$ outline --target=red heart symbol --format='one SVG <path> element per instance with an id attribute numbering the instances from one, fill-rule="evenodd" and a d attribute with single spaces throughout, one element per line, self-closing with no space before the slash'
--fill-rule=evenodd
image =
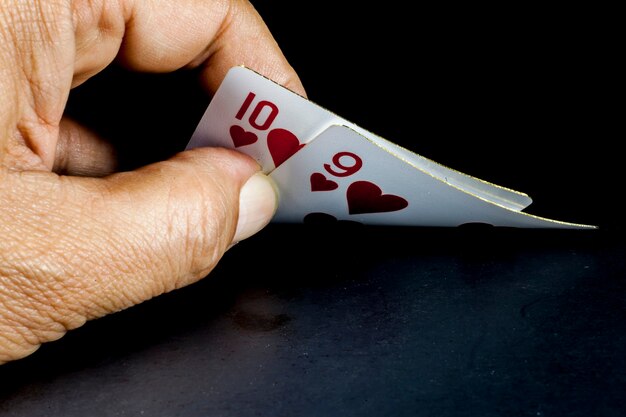
<path id="1" fill-rule="evenodd" d="M 327 179 L 324 174 L 315 172 L 310 176 L 311 190 L 312 192 L 319 191 L 329 191 L 337 189 L 339 185 L 335 181 Z"/>
<path id="2" fill-rule="evenodd" d="M 247 131 L 241 127 L 237 125 L 231 126 L 229 131 L 235 147 L 243 146 L 255 143 L 258 139 L 257 135 L 253 132 Z"/>
<path id="3" fill-rule="evenodd" d="M 268 133 L 267 142 L 270 154 L 272 157 L 275 167 L 277 167 L 289 158 L 304 146 L 294 134 L 288 130 L 278 128 L 280 129 L 274 129 Z"/>
<path id="4" fill-rule="evenodd" d="M 404 198 L 390 194 L 382 194 L 382 190 L 376 185 L 367 181 L 356 181 L 349 186 L 347 190 L 347 196 L 349 211 L 350 214 L 359 214 L 397 211 L 407 207 L 408 203 Z"/>

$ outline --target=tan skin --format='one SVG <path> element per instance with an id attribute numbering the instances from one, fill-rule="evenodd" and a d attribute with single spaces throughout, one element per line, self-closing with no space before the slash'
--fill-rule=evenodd
<path id="1" fill-rule="evenodd" d="M 197 149 L 131 172 L 115 173 L 116 161 L 111 146 L 86 128 L 63 118 L 64 109 L 70 90 L 116 61 L 135 71 L 166 72 L 184 68 L 200 68 L 203 84 L 209 93 L 215 91 L 228 69 L 235 65 L 247 65 L 304 96 L 301 83 L 258 14 L 246 0 L 2 0 L 0 14 L 0 364 L 30 355 L 43 343 L 55 340 L 91 319 L 109 314 L 194 282 L 209 274 L 229 246 L 261 229 L 270 219 L 276 206 L 274 192 L 254 161 L 236 152 L 222 149 Z"/>

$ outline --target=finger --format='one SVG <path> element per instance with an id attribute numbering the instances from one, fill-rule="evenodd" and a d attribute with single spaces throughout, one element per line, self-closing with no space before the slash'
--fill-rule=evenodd
<path id="1" fill-rule="evenodd" d="M 136 2 L 135 18 L 128 28 L 121 52 L 122 59 L 134 68 L 151 71 L 165 71 L 187 66 L 194 67 L 204 63 L 203 78 L 209 91 L 214 92 L 229 69 L 234 66 L 245 65 L 283 85 L 304 95 L 304 89 L 294 70 L 288 62 L 263 20 L 247 0 L 241 0 L 198 2 L 193 0 L 180 0 L 176 2 L 170 2 L 163 8 L 163 2 L 159 2 L 160 13 L 155 13 L 155 1 Z M 186 24 L 183 28 L 171 17 L 175 12 Z"/>
<path id="2" fill-rule="evenodd" d="M 115 172 L 118 162 L 115 150 L 111 143 L 103 139 L 94 132 L 66 117 L 61 120 L 59 128 L 59 135 L 57 143 L 53 171 L 58 174 L 80 176 L 101 177 Z"/>
<path id="3" fill-rule="evenodd" d="M 156 72 L 169 72 L 185 67 L 197 67 L 204 64 L 204 80 L 209 91 L 214 92 L 229 68 L 239 65 L 245 65 L 303 95 L 304 89 L 296 73 L 283 54 L 263 20 L 247 0 L 216 0 L 208 1 L 186 0 L 167 1 L 153 0 L 133 1 L 112 2 L 112 7 L 100 7 L 102 2 L 75 2 L 76 36 L 77 53 L 76 58 L 75 85 L 101 70 L 116 57 L 128 67 L 134 70 Z"/>
<path id="4" fill-rule="evenodd" d="M 3 209 L 0 213 L 0 294 L 0 362 L 27 355 L 41 343 L 59 338 L 67 330 L 80 326 L 87 320 L 120 310 L 193 282 L 207 275 L 232 243 L 251 235 L 264 226 L 272 216 L 276 205 L 275 193 L 267 177 L 256 173 L 259 167 L 253 160 L 239 153 L 222 149 L 198 149 L 183 153 L 167 161 L 147 166 L 137 171 L 117 174 L 102 179 L 67 177 L 41 172 L 5 173 L 0 197 Z"/>
<path id="5" fill-rule="evenodd" d="M 192 68 L 202 66 L 201 74 L 203 83 L 209 92 L 215 92 L 229 68 L 238 65 L 245 65 L 305 96 L 304 89 L 296 73 L 285 57 L 262 19 L 249 2 L 244 0 L 215 0 L 211 1 L 181 0 L 164 2 L 157 0 L 106 2 L 102 0 L 91 2 L 74 2 L 75 38 L 76 52 L 73 86 L 78 85 L 103 69 L 117 57 L 122 63 L 134 70 L 158 72 L 172 71 L 184 67 Z M 54 171 L 60 173 L 98 176 L 108 174 L 116 168 L 114 149 L 92 133 L 71 122 L 62 122 L 59 141 L 54 154 Z"/>
<path id="6" fill-rule="evenodd" d="M 222 27 L 206 52 L 195 61 L 204 61 L 203 74 L 203 80 L 208 91 L 213 92 L 218 88 L 228 70 L 232 67 L 238 65 L 243 65 L 252 69 L 272 80 L 305 97 L 306 92 L 297 74 L 285 57 L 270 31 L 254 8 L 247 2 L 235 2 L 229 11 L 229 16 L 223 21 L 229 24 L 222 23 Z"/>

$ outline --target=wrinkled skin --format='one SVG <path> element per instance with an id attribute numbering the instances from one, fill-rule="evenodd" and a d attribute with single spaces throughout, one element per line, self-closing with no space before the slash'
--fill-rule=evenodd
<path id="1" fill-rule="evenodd" d="M 256 232 L 268 222 L 275 208 L 275 195 L 254 161 L 244 155 L 224 149 L 196 149 L 131 172 L 115 173 L 117 162 L 111 146 L 84 127 L 64 118 L 64 109 L 71 88 L 79 85 L 115 61 L 134 71 L 164 72 L 187 68 L 200 68 L 203 84 L 209 93 L 215 91 L 230 66 L 244 64 L 303 95 L 301 83 L 256 11 L 245 0 L 73 0 L 2 0 L 0 12 L 0 363 L 22 358 L 35 351 L 42 343 L 54 340 L 91 319 L 115 312 L 198 280 L 208 274 L 231 244 Z M 254 199 L 245 198 L 242 189 L 248 181 Z"/>

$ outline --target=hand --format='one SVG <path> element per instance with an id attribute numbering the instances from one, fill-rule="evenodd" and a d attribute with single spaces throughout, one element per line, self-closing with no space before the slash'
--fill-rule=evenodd
<path id="1" fill-rule="evenodd" d="M 161 72 L 198 67 L 208 92 L 214 92 L 229 68 L 235 65 L 245 65 L 304 95 L 300 82 L 254 8 L 246 0 L 140 0 L 38 0 L 34 1 L 4 0 L 0 6 L 0 363 L 24 357 L 46 342 L 54 340 L 91 319 L 115 312 L 198 280 L 208 274 L 232 243 L 253 235 L 270 221 L 277 201 L 270 181 L 258 171 L 258 165 L 245 155 L 222 149 L 196 149 L 132 172 L 114 173 L 116 164 L 112 147 L 82 126 L 64 119 L 63 112 L 70 89 L 96 74 L 115 60 L 131 70 Z"/>

